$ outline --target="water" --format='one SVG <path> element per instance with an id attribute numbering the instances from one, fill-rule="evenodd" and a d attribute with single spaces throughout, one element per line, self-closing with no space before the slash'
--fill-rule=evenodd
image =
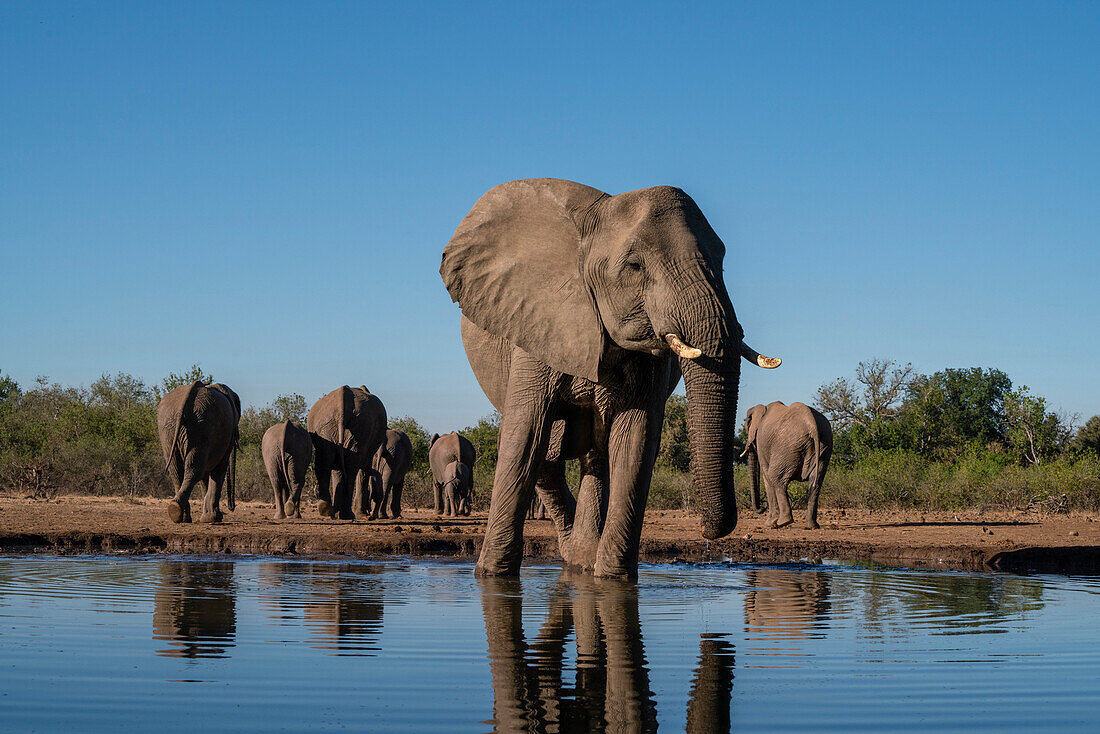
<path id="1" fill-rule="evenodd" d="M 637 585 L 571 578 L 548 566 L 526 568 L 520 581 L 476 581 L 469 564 L 425 561 L 314 562 L 265 559 L 0 557 L 0 729 L 7 731 L 297 731 L 338 729 L 388 732 L 669 730 L 738 731 L 1100 731 L 1100 579 L 874 570 L 826 566 L 644 566 Z"/>

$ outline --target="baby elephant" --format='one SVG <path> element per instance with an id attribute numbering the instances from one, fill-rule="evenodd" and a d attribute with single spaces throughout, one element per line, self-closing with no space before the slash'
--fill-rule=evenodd
<path id="1" fill-rule="evenodd" d="M 274 519 L 300 518 L 300 502 L 307 469 L 312 459 L 313 448 L 311 439 L 306 429 L 291 420 L 272 425 L 264 434 L 261 445 L 264 462 L 273 488 L 275 509 Z"/>
<path id="2" fill-rule="evenodd" d="M 405 478 L 412 460 L 412 447 L 410 439 L 405 433 L 392 429 L 387 429 L 385 442 L 380 446 L 373 459 L 373 473 L 371 479 L 372 512 L 369 519 L 387 518 L 387 512 L 391 518 L 399 518 L 401 514 L 401 496 Z"/>
<path id="3" fill-rule="evenodd" d="M 819 493 L 831 456 L 833 440 L 832 429 L 827 419 L 821 413 L 797 401 L 789 406 L 777 401 L 766 406 L 756 405 L 748 411 L 744 425 L 747 438 L 743 456 L 747 454 L 752 478 L 751 499 L 754 509 L 760 510 L 759 482 L 762 471 L 768 503 L 768 524 L 772 527 L 781 527 L 791 524 L 793 520 L 787 488 L 790 481 L 808 481 L 808 494 L 805 527 L 812 529 L 819 527 L 816 519 Z"/>
<path id="4" fill-rule="evenodd" d="M 475 458 L 473 445 L 469 440 L 454 432 L 443 436 L 432 435 L 429 451 L 429 460 L 434 482 L 434 501 L 436 514 L 453 516 L 470 514 L 473 488 L 473 466 Z"/>

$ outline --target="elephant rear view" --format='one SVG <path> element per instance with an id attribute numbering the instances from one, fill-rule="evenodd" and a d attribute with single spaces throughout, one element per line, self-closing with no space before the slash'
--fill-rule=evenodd
<path id="1" fill-rule="evenodd" d="M 409 437 L 401 431 L 390 429 L 386 431 L 386 440 L 380 447 L 374 458 L 374 470 L 371 480 L 372 518 L 389 516 L 395 518 L 401 516 L 401 496 L 405 477 L 411 464 L 413 449 Z"/>
<path id="2" fill-rule="evenodd" d="M 285 421 L 271 426 L 262 437 L 262 455 L 274 492 L 275 513 L 274 520 L 288 517 L 300 518 L 301 495 L 307 470 L 313 454 L 312 440 L 305 428 L 293 421 Z"/>
<path id="3" fill-rule="evenodd" d="M 198 381 L 189 385 L 177 387 L 162 398 L 157 415 L 159 437 L 166 465 L 165 469 L 176 486 L 176 492 L 168 507 L 169 517 L 174 522 L 192 522 L 189 499 L 194 486 L 207 481 L 203 511 L 199 522 L 219 522 L 224 518 L 220 508 L 220 496 L 224 485 L 227 491 L 227 505 L 231 511 L 235 509 L 235 462 L 239 439 L 240 399 L 234 391 L 220 383 L 208 385 Z"/>
<path id="4" fill-rule="evenodd" d="M 443 436 L 436 434 L 432 436 L 429 451 L 429 461 L 433 476 L 434 492 L 434 505 L 436 514 L 452 516 L 470 515 L 473 489 L 473 466 L 475 459 L 474 447 L 470 441 L 456 432 L 452 432 Z"/>
<path id="5" fill-rule="evenodd" d="M 782 527 L 791 523 L 793 519 L 787 488 L 790 481 L 806 481 L 808 485 L 806 527 L 812 529 L 819 527 L 816 519 L 819 494 L 831 456 L 833 440 L 831 425 L 824 415 L 803 403 L 796 402 L 789 406 L 777 401 L 766 406 L 756 405 L 748 411 L 744 425 L 747 436 L 744 455 L 748 455 L 750 471 L 752 477 L 751 500 L 755 509 L 760 510 L 759 482 L 762 472 L 768 501 L 768 524 L 773 527 Z"/>
<path id="6" fill-rule="evenodd" d="M 368 515 L 369 491 L 368 475 L 372 472 L 373 457 L 385 439 L 387 420 L 386 410 L 381 401 L 363 386 L 352 388 L 345 385 L 320 398 L 311 408 L 307 417 L 307 426 L 315 451 L 315 468 L 318 485 L 318 511 L 323 516 L 353 519 L 358 515 Z M 358 513 L 353 512 L 353 494 L 359 497 Z"/>

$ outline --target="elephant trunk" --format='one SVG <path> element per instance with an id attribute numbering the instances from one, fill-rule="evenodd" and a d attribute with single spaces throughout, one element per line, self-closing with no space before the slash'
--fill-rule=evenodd
<path id="1" fill-rule="evenodd" d="M 688 434 L 691 453 L 691 471 L 696 498 L 702 515 L 702 529 L 705 539 L 716 539 L 728 534 L 736 527 L 737 513 L 733 471 L 735 454 L 736 415 L 741 356 L 739 346 L 742 334 L 723 287 L 711 287 L 694 290 L 675 315 L 676 325 L 694 325 L 683 334 L 689 344 L 703 353 L 698 359 L 680 355 L 680 366 L 683 373 L 688 404 Z"/>

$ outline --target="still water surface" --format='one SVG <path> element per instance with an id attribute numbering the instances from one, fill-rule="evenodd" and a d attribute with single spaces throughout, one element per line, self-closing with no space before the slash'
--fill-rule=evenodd
<path id="1" fill-rule="evenodd" d="M 546 566 L 526 567 L 520 581 L 476 580 L 470 564 L 414 560 L 382 562 L 298 562 L 279 559 L 0 557 L 0 731 L 294 731 L 342 729 L 356 731 L 727 731 L 1100 731 L 1100 579 L 872 570 L 830 566 L 645 565 L 637 584 L 599 583 Z"/>

